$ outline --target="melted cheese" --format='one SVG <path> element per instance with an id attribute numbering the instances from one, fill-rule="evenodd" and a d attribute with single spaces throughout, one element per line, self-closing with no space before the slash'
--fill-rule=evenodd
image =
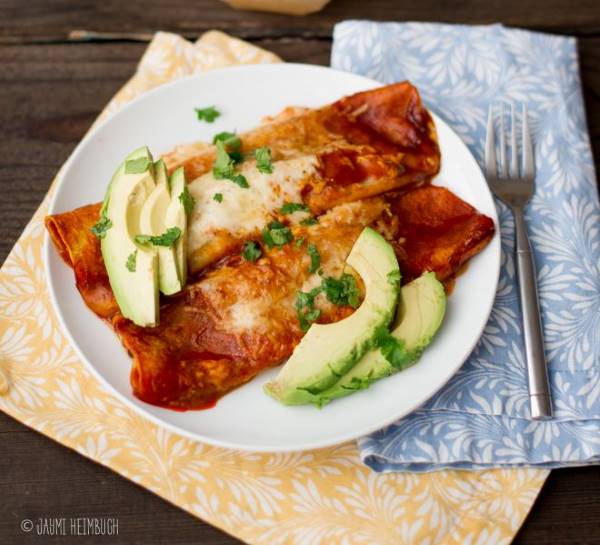
<path id="1" fill-rule="evenodd" d="M 265 321 L 262 315 L 261 309 L 257 310 L 255 302 L 251 300 L 241 300 L 227 309 L 226 315 L 224 317 L 224 321 L 232 331 L 238 333 L 246 331 L 264 331 Z"/>
<path id="2" fill-rule="evenodd" d="M 316 173 L 317 157 L 312 155 L 289 160 L 274 162 L 272 174 L 264 174 L 259 172 L 254 161 L 245 161 L 238 170 L 245 176 L 250 187 L 244 189 L 228 179 L 216 179 L 211 172 L 201 176 L 189 184 L 189 190 L 195 200 L 195 205 L 190 219 L 189 236 L 189 252 L 199 249 L 205 244 L 218 232 L 225 232 L 234 238 L 241 238 L 245 235 L 260 230 L 272 217 L 273 213 L 286 202 L 302 202 L 301 191 L 308 179 Z M 219 192 L 222 196 L 222 202 L 215 201 L 213 196 Z"/>

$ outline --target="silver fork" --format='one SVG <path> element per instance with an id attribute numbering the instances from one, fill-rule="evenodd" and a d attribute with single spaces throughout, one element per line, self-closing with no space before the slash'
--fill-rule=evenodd
<path id="1" fill-rule="evenodd" d="M 524 209 L 535 192 L 534 175 L 534 161 L 525 103 L 522 112 L 522 169 L 519 175 L 517 140 L 514 105 L 511 104 L 511 157 L 510 176 L 506 154 L 503 113 L 501 108 L 499 136 L 500 140 L 499 173 L 497 169 L 493 107 L 489 107 L 485 156 L 487 181 L 494 194 L 510 207 L 515 219 L 516 238 L 515 243 L 515 259 L 521 308 L 532 419 L 543 419 L 552 417 L 552 408 L 551 404 L 537 289 L 535 267 L 524 218 Z"/>

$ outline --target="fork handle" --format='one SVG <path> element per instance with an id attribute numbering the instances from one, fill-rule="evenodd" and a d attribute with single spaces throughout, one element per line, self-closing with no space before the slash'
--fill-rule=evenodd
<path id="1" fill-rule="evenodd" d="M 552 417 L 552 410 L 547 369 L 539 304 L 534 260 L 522 210 L 514 210 L 516 232 L 515 259 L 518 279 L 527 371 L 532 419 L 543 419 Z"/>

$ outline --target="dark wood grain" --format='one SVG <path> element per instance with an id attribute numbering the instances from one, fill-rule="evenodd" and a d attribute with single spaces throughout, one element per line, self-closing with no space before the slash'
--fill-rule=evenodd
<path id="1" fill-rule="evenodd" d="M 442 2 L 435 0 L 420 0 L 416 2 L 401 2 L 397 0 L 334 0 L 319 13 L 303 17 L 292 17 L 283 15 L 252 12 L 241 13 L 216 0 L 128 0 L 81 1 L 49 0 L 24 3 L 20 0 L 2 0 L 4 16 L 0 36 L 6 41 L 18 39 L 43 40 L 66 39 L 73 28 L 117 32 L 152 32 L 158 28 L 185 34 L 191 38 L 208 29 L 217 28 L 245 38 L 288 37 L 329 38 L 333 24 L 344 19 L 353 19 L 436 21 L 479 24 L 501 21 L 506 24 L 562 33 L 595 34 L 600 32 L 600 8 L 597 0 L 578 0 L 575 5 L 563 0 L 530 0 L 521 2 L 496 0 L 481 2 L 454 0 Z"/>
<path id="2" fill-rule="evenodd" d="M 51 0 L 44 1 L 0 0 L 0 43 L 9 44 L 0 47 L 0 257 L 2 262 L 47 190 L 50 181 L 111 96 L 130 77 L 146 45 L 119 40 L 100 43 L 66 43 L 71 29 L 150 33 L 158 29 L 177 31 L 191 38 L 208 29 L 219 28 L 271 50 L 286 60 L 328 65 L 333 23 L 346 18 L 368 18 L 380 20 L 433 20 L 469 23 L 488 23 L 500 20 L 512 25 L 578 36 L 583 84 L 591 139 L 598 169 L 600 154 L 600 1 L 521 0 L 476 2 L 466 0 L 443 3 L 431 0 L 404 3 L 397 0 L 334 0 L 322 13 L 303 18 L 234 11 L 216 0 L 133 1 Z M 25 535 L 18 529 L 21 519 L 42 516 L 119 516 L 119 536 L 109 540 L 110 544 L 185 544 L 222 545 L 240 542 L 192 517 L 132 483 L 0 414 L 0 544 L 40 543 L 40 538 Z M 600 544 L 600 469 L 596 467 L 562 470 L 553 472 L 515 543 L 541 545 Z M 47 543 L 96 544 L 97 538 L 43 539 Z"/>
<path id="3" fill-rule="evenodd" d="M 95 545 L 102 543 L 121 545 L 136 543 L 147 545 L 163 543 L 171 545 L 184 545 L 192 543 L 206 545 L 229 545 L 242 543 L 237 540 L 202 522 L 151 493 L 101 466 L 28 429 L 0 412 L 0 536 L 0 543 L 7 545 L 49 543 L 53 545 L 60 544 Z M 80 517 L 117 517 L 119 534 L 113 537 L 77 536 L 51 537 L 22 533 L 20 523 L 24 518 L 35 520 L 39 517 L 73 518 Z"/>

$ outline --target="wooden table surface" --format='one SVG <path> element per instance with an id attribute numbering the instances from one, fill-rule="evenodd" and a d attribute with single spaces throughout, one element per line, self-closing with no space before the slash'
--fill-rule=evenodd
<path id="1" fill-rule="evenodd" d="M 496 22 L 537 30 L 578 36 L 589 129 L 597 168 L 600 158 L 600 2 L 596 0 L 502 0 L 472 1 L 335 0 L 322 12 L 304 18 L 236 11 L 216 0 L 77 0 L 0 0 L 0 261 L 3 261 L 47 190 L 50 181 L 108 100 L 132 74 L 146 44 L 125 38 L 121 33 L 140 33 L 142 39 L 157 30 L 174 31 L 192 39 L 207 29 L 218 28 L 270 50 L 291 61 L 328 65 L 332 27 L 338 21 L 351 18 L 454 22 L 481 24 Z M 44 516 L 116 516 L 119 520 L 119 536 L 101 540 L 113 544 L 232 544 L 240 542 L 207 525 L 125 479 L 38 434 L 0 413 L 0 543 L 74 543 L 84 545 L 101 542 L 95 537 L 42 538 L 20 532 L 20 519 Z M 600 468 L 590 467 L 553 471 L 515 543 L 541 545 L 600 544 Z M 112 38 L 86 43 L 69 41 L 70 31 L 79 29 L 116 33 Z"/>

